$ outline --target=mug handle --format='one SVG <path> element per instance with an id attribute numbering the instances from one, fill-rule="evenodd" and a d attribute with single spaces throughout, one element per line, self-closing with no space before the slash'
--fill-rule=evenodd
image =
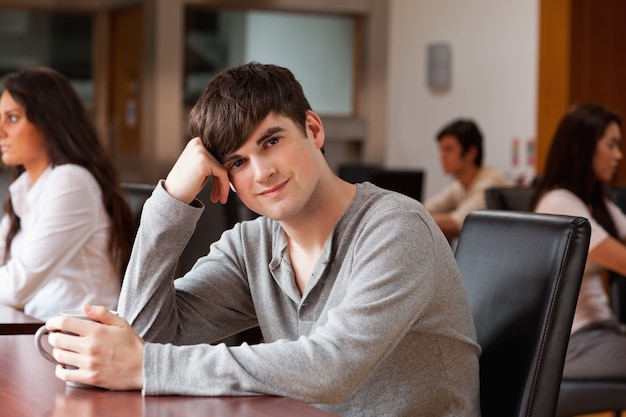
<path id="1" fill-rule="evenodd" d="M 35 334 L 35 344 L 37 348 L 43 357 L 49 361 L 56 364 L 58 363 L 53 357 L 50 352 L 47 351 L 42 345 L 41 339 L 45 335 L 50 334 L 50 330 L 47 329 L 45 325 L 39 328 Z"/>

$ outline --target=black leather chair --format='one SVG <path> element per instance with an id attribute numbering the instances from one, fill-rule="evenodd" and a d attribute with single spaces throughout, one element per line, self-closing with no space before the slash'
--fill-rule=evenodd
<path id="1" fill-rule="evenodd" d="M 485 192 L 486 205 L 487 209 L 523 211 L 532 211 L 531 204 L 531 199 L 535 188 L 529 187 L 513 186 L 515 187 L 494 187 L 486 189 Z"/>
<path id="2" fill-rule="evenodd" d="M 353 183 L 359 183 L 368 181 L 380 187 L 401 193 L 417 200 L 421 202 L 424 177 L 424 171 L 419 169 L 388 169 L 377 165 L 365 164 L 344 164 L 339 167 L 338 176 L 346 181 Z"/>
<path id="3" fill-rule="evenodd" d="M 613 187 L 610 194 L 611 196 L 612 201 L 618 206 L 626 213 L 626 186 L 617 186 Z"/>
<path id="4" fill-rule="evenodd" d="M 424 170 L 407 170 L 385 169 L 373 173 L 370 181 L 374 184 L 382 188 L 398 192 L 413 198 L 419 201 L 422 199 L 422 192 L 424 177 Z"/>
<path id="5" fill-rule="evenodd" d="M 612 412 L 615 417 L 619 417 L 622 410 L 626 410 L 626 379 L 563 379 L 561 386 L 556 417 L 570 417 L 582 414 L 606 412 Z M 626 277 L 610 272 L 609 279 L 611 304 L 617 318 L 626 324 Z M 619 186 L 614 188 L 610 194 L 613 201 L 626 213 L 626 187 Z"/>
<path id="6" fill-rule="evenodd" d="M 568 340 L 589 245 L 590 231 L 589 221 L 585 218 L 495 210 L 480 210 L 472 212 L 466 217 L 455 254 L 467 294 L 472 315 L 476 326 L 478 342 L 482 348 L 480 365 L 481 408 L 483 417 L 552 417 L 555 411 Z"/>
<path id="7" fill-rule="evenodd" d="M 0 212 L 2 212 L 2 205 L 9 194 L 9 187 L 13 180 L 12 179 L 9 170 L 6 166 L 0 165 Z"/>
<path id="8" fill-rule="evenodd" d="M 369 164 L 353 163 L 355 164 L 343 164 L 339 166 L 338 171 L 338 176 L 346 181 L 354 184 L 363 182 L 367 181 L 371 181 L 374 174 L 382 170 L 382 167 L 377 165 Z"/>
<path id="9" fill-rule="evenodd" d="M 135 224 L 135 229 L 138 227 L 144 203 L 151 195 L 154 189 L 154 185 L 150 184 L 125 182 L 120 185 L 125 198 L 129 205 L 133 216 L 133 220 Z"/>
<path id="10" fill-rule="evenodd" d="M 612 307 L 617 317 L 621 322 L 626 323 L 626 277 L 620 275 L 616 273 L 609 272 L 610 294 Z M 615 186 L 611 192 L 611 198 L 616 205 L 626 214 L 626 186 Z M 626 387 L 624 387 L 624 397 L 626 397 Z M 624 402 L 622 407 L 626 409 L 626 402 Z"/>

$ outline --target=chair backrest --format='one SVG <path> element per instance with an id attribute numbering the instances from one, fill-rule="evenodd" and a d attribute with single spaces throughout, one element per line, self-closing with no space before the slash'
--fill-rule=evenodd
<path id="1" fill-rule="evenodd" d="M 626 323 L 626 278 L 620 274 L 610 271 L 609 272 L 609 281 L 610 291 L 609 291 L 611 306 L 616 316 L 622 323 Z M 626 186 L 615 186 L 611 191 L 610 196 L 613 202 L 626 214 Z"/>
<path id="2" fill-rule="evenodd" d="M 2 165 L 0 168 L 0 207 L 4 201 L 8 196 L 9 192 L 9 187 L 12 182 L 12 179 L 10 175 L 8 167 Z M 1 206 L 0 209 L 1 212 Z"/>
<path id="3" fill-rule="evenodd" d="M 626 186 L 616 186 L 612 188 L 610 195 L 612 201 L 626 213 Z"/>
<path id="4" fill-rule="evenodd" d="M 421 202 L 422 196 L 422 192 L 424 177 L 424 170 L 405 170 L 385 169 L 373 173 L 370 181 L 377 186 L 404 194 Z"/>
<path id="5" fill-rule="evenodd" d="M 346 181 L 353 183 L 359 183 L 368 181 L 382 188 L 398 192 L 421 201 L 424 178 L 424 171 L 419 169 L 388 169 L 377 165 L 363 164 L 344 164 L 339 167 L 338 176 Z"/>
<path id="6" fill-rule="evenodd" d="M 590 235 L 590 224 L 586 218 L 496 210 L 472 211 L 466 218 L 459 239 L 455 255 L 467 294 L 482 351 L 480 363 L 481 408 L 483 417 L 546 417 L 554 415 L 573 316 L 587 255 Z"/>
<path id="7" fill-rule="evenodd" d="M 486 205 L 487 209 L 523 211 L 532 211 L 531 204 L 531 199 L 535 189 L 530 187 L 513 186 L 515 187 L 496 187 L 488 188 L 485 192 Z"/>
<path id="8" fill-rule="evenodd" d="M 138 227 L 144 203 L 151 195 L 154 189 L 154 185 L 142 183 L 133 183 L 125 182 L 120 185 L 125 198 L 130 207 L 135 225 L 135 229 Z"/>
<path id="9" fill-rule="evenodd" d="M 355 164 L 343 164 L 339 166 L 338 172 L 338 176 L 346 181 L 354 184 L 363 182 L 367 181 L 371 181 L 372 176 L 383 168 L 377 165 L 365 164 L 357 163 Z"/>

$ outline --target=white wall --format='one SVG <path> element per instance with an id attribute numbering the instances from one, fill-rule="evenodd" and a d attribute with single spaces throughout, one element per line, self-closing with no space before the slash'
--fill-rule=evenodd
<path id="1" fill-rule="evenodd" d="M 434 136 L 443 125 L 457 117 L 472 117 L 480 126 L 485 138 L 485 154 L 483 163 L 500 168 L 513 178 L 518 176 L 526 166 L 526 149 L 528 141 L 534 141 L 536 129 L 537 65 L 538 59 L 538 0 L 390 0 L 388 90 L 387 134 L 385 166 L 399 168 L 422 168 L 426 171 L 425 196 L 432 195 L 450 180 L 442 173 Z M 441 41 L 450 43 L 452 51 L 452 86 L 445 93 L 434 93 L 427 88 L 427 44 Z M 512 141 L 518 137 L 520 144 L 520 167 L 512 167 Z"/>

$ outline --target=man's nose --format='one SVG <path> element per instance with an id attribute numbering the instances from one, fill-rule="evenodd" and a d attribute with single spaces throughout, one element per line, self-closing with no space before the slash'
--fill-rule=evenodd
<path id="1" fill-rule="evenodd" d="M 265 158 L 255 158 L 251 160 L 251 164 L 253 168 L 256 181 L 264 181 L 273 174 L 275 170 L 274 171 L 273 165 L 270 161 Z"/>

